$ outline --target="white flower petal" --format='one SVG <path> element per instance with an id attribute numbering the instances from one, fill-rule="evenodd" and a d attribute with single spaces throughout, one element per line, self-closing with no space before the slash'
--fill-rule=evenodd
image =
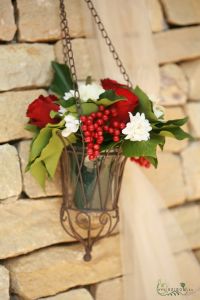
<path id="1" fill-rule="evenodd" d="M 132 141 L 147 141 L 150 137 L 149 131 L 153 130 L 149 122 L 145 117 L 145 115 L 144 113 L 140 114 L 138 111 L 134 117 L 130 112 L 129 114 L 130 118 L 130 122 L 127 123 L 125 128 L 122 131 L 123 134 L 126 135 L 125 139 L 128 139 Z"/>

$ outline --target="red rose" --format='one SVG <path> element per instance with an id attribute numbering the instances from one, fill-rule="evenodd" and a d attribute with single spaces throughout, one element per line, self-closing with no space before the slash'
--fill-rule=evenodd
<path id="1" fill-rule="evenodd" d="M 112 105 L 112 108 L 115 108 L 117 111 L 117 117 L 113 118 L 112 121 L 127 122 L 128 122 L 129 118 L 128 112 L 133 112 L 136 107 L 138 104 L 138 97 L 125 85 L 121 84 L 116 81 L 109 79 L 103 79 L 102 81 L 101 79 L 102 87 L 106 90 L 114 90 L 117 95 L 119 96 L 123 96 L 126 100 L 121 101 L 117 102 Z"/>
<path id="2" fill-rule="evenodd" d="M 53 102 L 57 100 L 57 99 L 54 95 L 50 95 L 46 97 L 45 97 L 41 95 L 29 105 L 26 115 L 29 119 L 30 118 L 29 124 L 35 125 L 41 128 L 47 126 L 45 125 L 49 123 L 53 123 L 53 124 L 58 122 L 58 119 L 53 119 L 50 117 L 50 113 L 52 110 L 57 112 L 59 109 L 59 105 Z"/>

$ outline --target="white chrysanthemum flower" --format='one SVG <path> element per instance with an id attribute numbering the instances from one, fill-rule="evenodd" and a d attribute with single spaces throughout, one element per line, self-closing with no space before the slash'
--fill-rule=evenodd
<path id="1" fill-rule="evenodd" d="M 127 123 L 125 128 L 122 131 L 123 134 L 126 135 L 125 139 L 128 139 L 132 141 L 146 141 L 150 138 L 150 134 L 149 133 L 152 129 L 152 128 L 149 122 L 145 117 L 144 113 L 140 114 L 139 111 L 134 117 L 129 111 L 130 122 Z"/>
<path id="2" fill-rule="evenodd" d="M 67 108 L 65 108 L 61 106 L 60 105 L 58 112 L 60 116 L 62 116 L 68 111 Z"/>
<path id="3" fill-rule="evenodd" d="M 159 120 L 162 119 L 163 119 L 165 112 L 165 111 L 164 107 L 155 103 L 153 103 L 153 111 L 156 116 Z"/>
<path id="4" fill-rule="evenodd" d="M 74 97 L 75 91 L 73 90 L 68 91 L 70 92 L 65 92 L 63 99 L 67 101 L 69 99 L 73 97 Z"/>
<path id="5" fill-rule="evenodd" d="M 79 121 L 79 120 L 74 117 L 75 116 L 68 114 L 70 115 L 65 116 L 64 120 L 65 120 L 66 124 L 65 122 L 65 128 L 66 129 L 62 130 L 62 136 L 67 137 L 72 133 L 74 133 L 78 131 L 80 122 Z"/>
<path id="6" fill-rule="evenodd" d="M 101 94 L 105 91 L 100 84 L 95 83 L 87 84 L 79 83 L 79 89 L 80 97 L 83 102 L 85 102 L 90 99 L 93 100 L 98 100 L 100 94 Z"/>

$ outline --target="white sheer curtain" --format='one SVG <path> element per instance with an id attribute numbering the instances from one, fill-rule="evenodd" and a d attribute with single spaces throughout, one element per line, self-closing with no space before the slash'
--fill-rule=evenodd
<path id="1" fill-rule="evenodd" d="M 163 295 L 170 294 L 167 288 L 174 289 L 179 289 L 178 299 L 185 299 L 200 300 L 200 268 L 184 234 L 171 213 L 165 206 L 163 201 L 157 191 L 150 183 L 137 165 L 128 162 L 126 166 L 120 198 L 121 224 L 121 239 L 122 259 L 124 275 L 124 300 L 150 300 L 163 299 Z M 190 289 L 186 291 L 182 290 L 181 283 L 185 284 L 184 289 Z M 162 291 L 161 283 L 165 284 Z"/>

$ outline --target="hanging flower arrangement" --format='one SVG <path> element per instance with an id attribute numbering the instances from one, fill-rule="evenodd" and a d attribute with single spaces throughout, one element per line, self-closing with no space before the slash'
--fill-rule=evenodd
<path id="1" fill-rule="evenodd" d="M 186 123 L 187 118 L 174 120 L 165 121 L 163 108 L 152 102 L 149 98 L 138 86 L 133 89 L 110 79 L 104 79 L 99 83 L 94 82 L 88 77 L 85 83 L 78 84 L 78 88 L 81 102 L 81 116 L 78 117 L 73 80 L 69 69 L 66 65 L 53 62 L 54 76 L 50 89 L 52 94 L 46 97 L 40 96 L 29 105 L 27 112 L 27 116 L 29 119 L 26 129 L 33 132 L 34 134 L 30 149 L 29 162 L 27 168 L 40 184 L 43 188 L 45 185 L 45 181 L 47 177 L 53 178 L 63 150 L 64 145 L 61 140 L 60 135 L 65 140 L 66 146 L 71 144 L 82 147 L 82 136 L 84 139 L 86 152 L 89 160 L 93 161 L 97 159 L 101 153 L 119 148 L 121 149 L 123 155 L 145 167 L 153 166 L 157 168 L 157 147 L 163 149 L 166 137 L 171 137 L 181 140 L 190 137 L 188 133 L 184 132 L 180 127 Z"/>

